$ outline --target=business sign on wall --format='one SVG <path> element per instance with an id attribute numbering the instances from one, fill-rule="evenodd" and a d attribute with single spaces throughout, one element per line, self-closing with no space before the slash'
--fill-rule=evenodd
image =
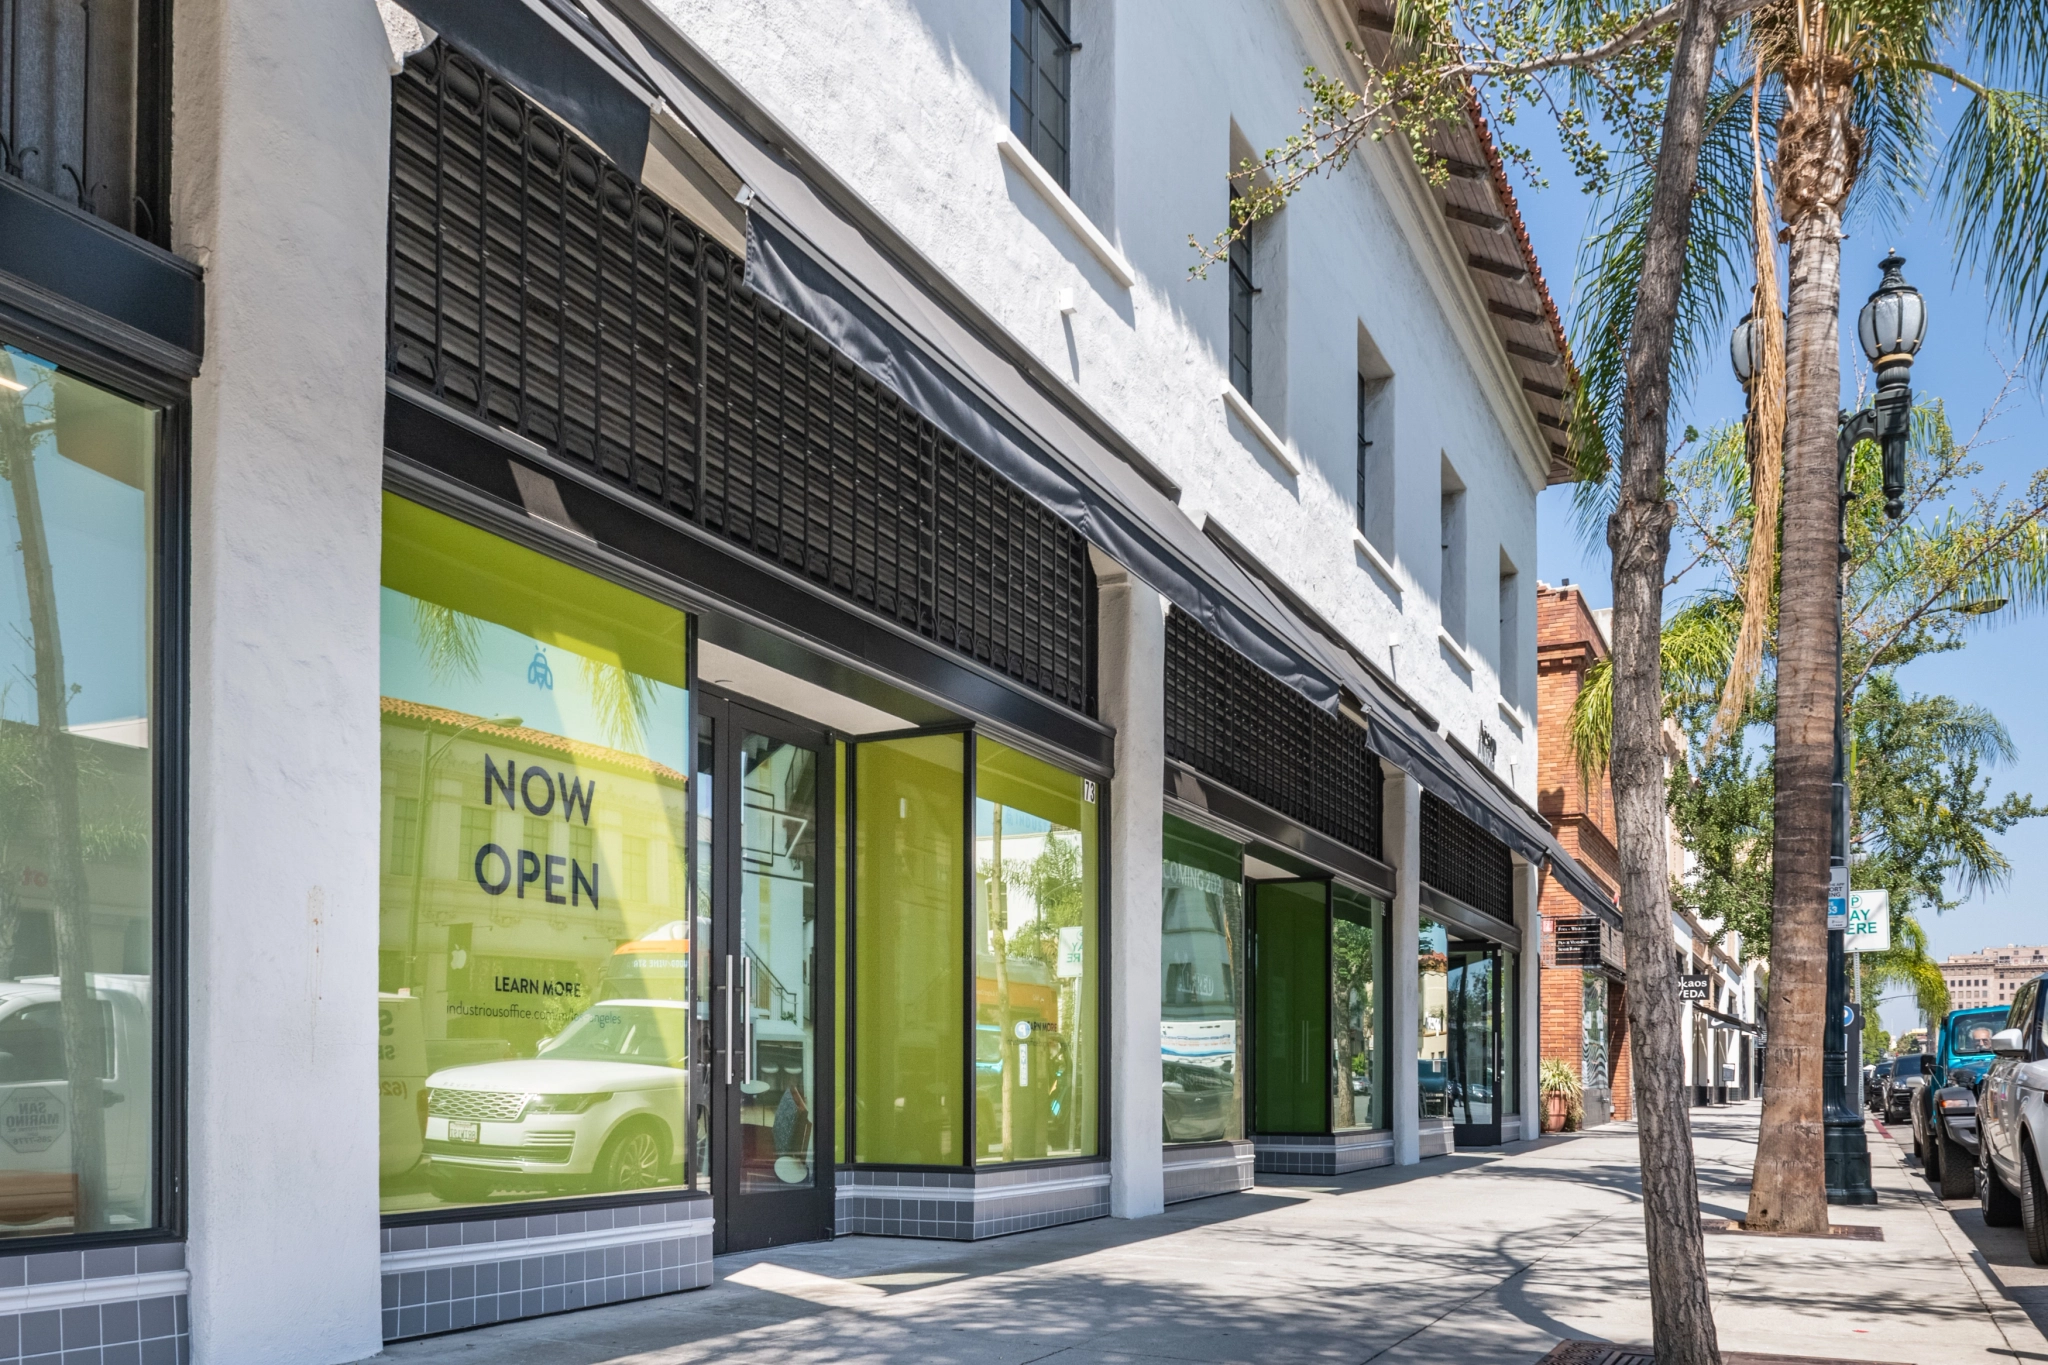
<path id="1" fill-rule="evenodd" d="M 1679 984 L 1678 997 L 1681 1002 L 1712 1005 L 1712 978 L 1706 975 L 1681 975 L 1678 979 Z"/>

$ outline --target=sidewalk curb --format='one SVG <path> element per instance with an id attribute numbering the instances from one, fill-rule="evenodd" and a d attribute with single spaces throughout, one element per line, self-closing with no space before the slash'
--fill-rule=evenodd
<path id="1" fill-rule="evenodd" d="M 1904 1166 L 1904 1150 L 1888 1132 L 1884 1136 L 1893 1148 L 1892 1158 L 1900 1172 L 1907 1177 L 1908 1190 L 1933 1223 L 1939 1235 L 2015 1358 L 2030 1358 L 2022 1350 L 2037 1347 L 2048 1348 L 2048 1340 L 2019 1303 L 2007 1297 L 1978 1264 L 1975 1249 L 1943 1204 L 1933 1198 L 1918 1174 Z"/>

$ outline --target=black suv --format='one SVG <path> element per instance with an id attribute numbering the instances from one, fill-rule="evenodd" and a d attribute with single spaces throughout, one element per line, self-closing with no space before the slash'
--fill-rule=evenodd
<path id="1" fill-rule="evenodd" d="M 1889 1074 L 1882 1083 L 1880 1113 L 1887 1122 L 1896 1122 L 1908 1118 L 1912 1112 L 1914 1091 L 1926 1085 L 1930 1055 L 1922 1053 L 1910 1053 L 1895 1057 Z"/>

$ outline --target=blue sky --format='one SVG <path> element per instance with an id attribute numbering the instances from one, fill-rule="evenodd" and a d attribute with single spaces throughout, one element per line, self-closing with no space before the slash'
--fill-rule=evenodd
<path id="1" fill-rule="evenodd" d="M 1982 287 L 1970 278 L 1955 279 L 1943 224 L 1930 206 L 1914 201 L 1905 221 L 1889 226 L 1850 221 L 1842 257 L 1845 395 L 1854 395 L 1855 376 L 1848 363 L 1862 359 L 1854 340 L 1854 315 L 1880 278 L 1877 263 L 1893 245 L 1906 255 L 1905 275 L 1927 297 L 1928 333 L 1913 375 L 1916 394 L 1942 396 L 1958 433 L 1969 433 L 1998 396 L 2012 348 L 1991 321 Z M 1901 672 L 1902 682 L 1913 692 L 1941 692 L 1990 708 L 2009 727 L 2019 751 L 2019 762 L 1993 775 L 1994 792 L 2015 788 L 2048 798 L 2048 718 L 2034 690 L 2048 674 L 2048 638 L 2039 619 L 1993 616 L 1965 651 L 1919 660 Z M 2021 823 L 2000 842 L 2014 869 L 2006 888 L 1978 894 L 1956 911 L 1923 919 L 1937 958 L 1994 944 L 2048 941 L 2048 910 L 2043 909 L 2043 883 L 2048 880 L 2048 819 Z M 1574 181 L 1544 121 L 1530 116 L 1506 135 L 1535 149 L 1552 184 L 1542 189 L 1510 170 L 1535 250 L 1561 311 L 1570 319 L 1577 249 L 1592 205 Z M 2018 491 L 2048 460 L 2040 387 L 2025 382 L 2008 395 L 2000 415 L 1987 428 L 1979 485 Z M 1605 546 L 1589 551 L 1573 522 L 1569 488 L 1556 488 L 1539 499 L 1538 575 L 1552 586 L 1569 577 L 1597 607 L 1612 601 Z M 1673 433 L 1739 417 L 1743 399 L 1726 360 L 1725 331 L 1692 393 L 1681 395 L 1671 418 Z M 1910 1004 L 1892 1001 L 1884 1009 L 1885 1026 L 1895 1032 L 1918 1021 Z"/>

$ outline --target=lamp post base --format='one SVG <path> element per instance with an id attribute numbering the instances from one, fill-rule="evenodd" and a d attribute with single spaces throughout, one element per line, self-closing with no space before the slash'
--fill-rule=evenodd
<path id="1" fill-rule="evenodd" d="M 1878 1201 L 1871 1179 L 1870 1158 L 1861 1117 L 1830 1117 L 1824 1124 L 1825 1182 L 1827 1203 L 1846 1205 L 1875 1205 Z"/>

